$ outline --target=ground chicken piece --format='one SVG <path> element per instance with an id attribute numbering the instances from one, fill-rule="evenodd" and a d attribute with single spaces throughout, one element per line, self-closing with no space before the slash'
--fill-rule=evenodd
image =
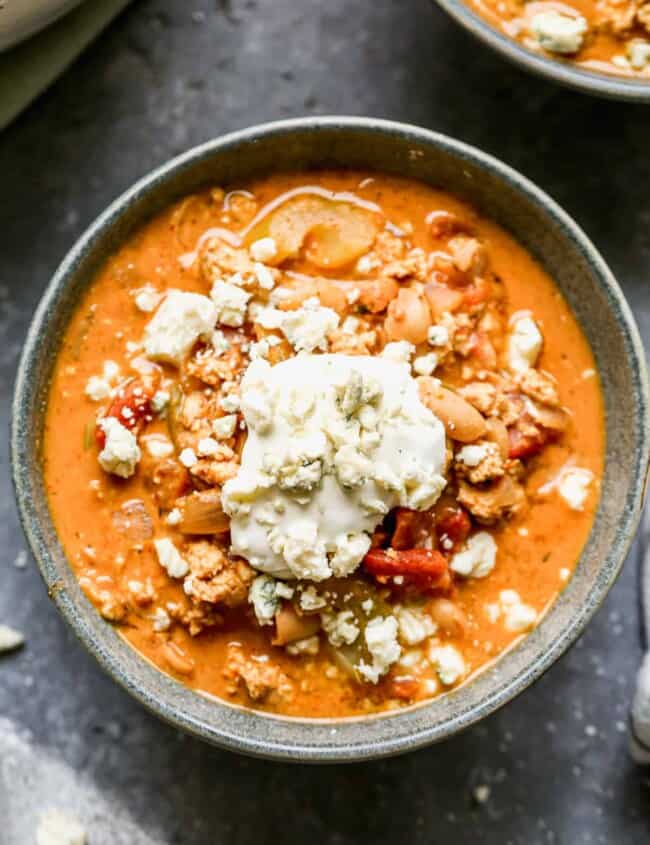
<path id="1" fill-rule="evenodd" d="M 521 390 L 528 396 L 541 403 L 553 407 L 558 407 L 560 404 L 556 380 L 548 373 L 531 368 L 521 372 L 517 377 L 516 381 Z"/>
<path id="2" fill-rule="evenodd" d="M 373 353 L 377 344 L 377 335 L 375 331 L 363 331 L 359 333 L 350 333 L 337 328 L 329 334 L 328 338 L 330 345 L 330 352 L 335 353 L 351 355 L 368 355 Z"/>
<path id="3" fill-rule="evenodd" d="M 484 441 L 481 441 L 471 445 L 481 449 L 484 447 L 487 451 L 485 456 L 477 465 L 473 466 L 461 461 L 457 461 L 454 468 L 458 476 L 466 478 L 473 484 L 480 484 L 501 478 L 505 472 L 505 463 L 503 459 L 499 448 L 496 443 Z"/>
<path id="4" fill-rule="evenodd" d="M 223 280 L 238 284 L 250 291 L 257 292 L 260 288 L 256 264 L 251 258 L 247 249 L 233 247 L 217 237 L 208 241 L 201 255 L 201 271 L 204 278 L 211 284 L 218 280 Z M 274 268 L 267 268 L 273 279 L 274 286 L 280 280 L 281 272 Z"/>
<path id="5" fill-rule="evenodd" d="M 198 390 L 187 394 L 183 400 L 178 420 L 183 427 L 189 430 L 194 431 L 198 430 L 207 421 L 217 413 L 216 398 L 209 399 L 203 391 Z"/>
<path id="6" fill-rule="evenodd" d="M 395 279 L 402 281 L 408 279 L 415 279 L 422 282 L 426 281 L 428 274 L 428 267 L 426 255 L 423 250 L 416 248 L 411 250 L 401 259 L 390 262 L 382 267 L 380 272 L 382 276 Z"/>
<path id="7" fill-rule="evenodd" d="M 504 475 L 500 480 L 485 488 L 476 487 L 462 480 L 459 483 L 458 501 L 480 522 L 487 524 L 492 524 L 503 518 L 512 516 L 522 511 L 526 503 L 526 496 L 523 487 L 508 475 Z"/>
<path id="8" fill-rule="evenodd" d="M 213 604 L 222 604 L 228 607 L 237 607 L 247 602 L 249 588 L 254 578 L 254 572 L 243 559 L 231 559 L 213 543 L 206 540 L 202 540 L 186 544 L 183 555 L 191 570 L 184 582 L 185 593 L 193 599 L 209 602 Z"/>
<path id="9" fill-rule="evenodd" d="M 466 273 L 472 277 L 481 275 L 485 270 L 487 266 L 487 253 L 485 247 L 478 239 L 463 235 L 459 235 L 452 238 L 448 243 L 448 248 L 451 254 L 454 265 L 462 272 Z"/>
<path id="10" fill-rule="evenodd" d="M 196 636 L 204 630 L 208 628 L 219 626 L 223 623 L 223 617 L 215 608 L 212 604 L 201 601 L 197 601 L 191 604 L 176 602 L 170 602 L 165 606 L 170 617 L 188 629 L 191 636 Z"/>
<path id="11" fill-rule="evenodd" d="M 210 347 L 205 347 L 197 352 L 188 362 L 186 366 L 187 372 L 210 386 L 217 386 L 223 381 L 233 381 L 244 368 L 244 361 L 239 345 L 232 344 L 225 353 L 217 353 Z"/>
<path id="12" fill-rule="evenodd" d="M 406 244 L 404 240 L 386 229 L 378 234 L 374 242 L 372 254 L 380 263 L 384 265 L 390 262 L 401 260 L 405 256 L 406 250 Z"/>
<path id="13" fill-rule="evenodd" d="M 227 460 L 201 459 L 191 466 L 190 471 L 192 477 L 200 481 L 205 485 L 209 487 L 222 486 L 227 481 L 236 476 L 239 470 L 239 462 L 234 452 L 230 451 L 233 455 L 233 459 Z"/>
<path id="14" fill-rule="evenodd" d="M 239 685 L 243 684 L 250 699 L 257 702 L 261 702 L 271 694 L 277 694 L 286 699 L 290 697 L 292 692 L 292 684 L 278 666 L 269 662 L 246 657 L 240 645 L 234 643 L 229 646 L 227 659 L 223 672 L 224 677 L 232 683 L 229 689 L 230 694 L 234 695 Z"/>
<path id="15" fill-rule="evenodd" d="M 162 510 L 169 510 L 174 507 L 175 502 L 190 487 L 190 478 L 187 469 L 174 458 L 150 459 L 145 451 L 145 459 L 142 464 L 146 485 L 154 489 L 154 497 L 157 504 Z"/>
<path id="16" fill-rule="evenodd" d="M 462 313 L 453 315 L 453 332 L 450 332 L 452 339 L 452 347 L 454 351 L 463 357 L 467 357 L 473 352 L 475 345 L 474 330 L 475 324 L 475 320 L 467 314 Z"/>
<path id="17" fill-rule="evenodd" d="M 496 405 L 497 395 L 497 390 L 494 385 L 486 382 L 480 382 L 476 381 L 459 388 L 458 393 L 484 415 L 490 415 Z"/>

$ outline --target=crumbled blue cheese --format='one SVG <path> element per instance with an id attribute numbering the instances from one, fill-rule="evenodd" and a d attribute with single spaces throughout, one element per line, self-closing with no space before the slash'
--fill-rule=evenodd
<path id="1" fill-rule="evenodd" d="M 508 367 L 515 372 L 520 372 L 535 366 L 541 352 L 543 342 L 543 338 L 537 324 L 530 316 L 522 315 L 512 320 L 508 342 Z"/>
<path id="2" fill-rule="evenodd" d="M 168 457 L 174 453 L 175 448 L 171 440 L 163 435 L 153 434 L 142 438 L 143 444 L 148 454 L 155 458 L 163 458 Z"/>
<path id="3" fill-rule="evenodd" d="M 436 353 L 432 352 L 425 355 L 419 356 L 414 359 L 412 366 L 415 373 L 421 376 L 429 376 L 434 372 L 438 364 L 438 357 Z"/>
<path id="4" fill-rule="evenodd" d="M 200 457 L 211 457 L 219 453 L 221 447 L 219 442 L 215 438 L 209 437 L 199 439 L 197 446 L 197 452 Z"/>
<path id="5" fill-rule="evenodd" d="M 585 18 L 579 14 L 569 15 L 555 9 L 548 9 L 533 15 L 530 21 L 530 30 L 542 48 L 550 52 L 557 53 L 562 55 L 576 53 L 581 47 L 588 28 L 588 24 Z"/>
<path id="6" fill-rule="evenodd" d="M 172 541 L 167 538 L 161 538 L 153 541 L 158 560 L 160 564 L 167 572 L 170 577 L 175 578 L 183 578 L 189 571 L 189 566 Z"/>
<path id="7" fill-rule="evenodd" d="M 383 349 L 381 355 L 384 358 L 397 363 L 409 363 L 415 351 L 414 345 L 406 341 L 395 341 L 387 344 Z"/>
<path id="8" fill-rule="evenodd" d="M 400 607 L 395 609 L 395 615 L 398 621 L 399 638 L 402 643 L 409 646 L 417 645 L 430 637 L 436 633 L 437 627 L 428 613 L 423 609 L 414 605 L 413 607 Z"/>
<path id="9" fill-rule="evenodd" d="M 212 287 L 210 295 L 215 307 L 217 321 L 221 324 L 232 327 L 241 327 L 246 319 L 247 305 L 252 295 L 235 284 L 223 281 L 217 280 Z"/>
<path id="10" fill-rule="evenodd" d="M 319 595 L 316 589 L 313 585 L 302 588 L 299 598 L 299 603 L 302 610 L 309 612 L 321 609 L 325 607 L 327 603 L 325 598 Z"/>
<path id="11" fill-rule="evenodd" d="M 650 63 L 650 42 L 635 39 L 629 42 L 627 48 L 627 56 L 630 66 L 636 70 L 644 70 Z"/>
<path id="12" fill-rule="evenodd" d="M 163 297 L 163 294 L 150 285 L 146 285 L 135 292 L 134 301 L 137 309 L 145 313 L 149 313 L 154 311 Z"/>
<path id="13" fill-rule="evenodd" d="M 494 568 L 496 560 L 497 546 L 492 536 L 487 532 L 483 531 L 473 535 L 468 539 L 464 550 L 455 554 L 452 558 L 450 568 L 455 572 L 465 577 L 482 578 L 486 577 Z"/>
<path id="14" fill-rule="evenodd" d="M 326 351 L 328 344 L 327 335 L 338 327 L 340 318 L 333 309 L 321 306 L 318 298 L 311 298 L 306 300 L 300 308 L 288 311 L 284 311 L 271 307 L 263 309 L 256 315 L 256 320 L 263 328 L 281 330 L 296 352 L 311 352 L 315 350 Z"/>
<path id="15" fill-rule="evenodd" d="M 179 365 L 200 337 L 209 337 L 216 321 L 217 311 L 210 299 L 200 294 L 174 290 L 170 290 L 152 318 L 144 329 L 144 353 L 151 359 Z"/>
<path id="16" fill-rule="evenodd" d="M 223 410 L 227 413 L 236 413 L 240 408 L 240 403 L 239 396 L 235 393 L 230 393 L 220 397 L 220 404 Z"/>
<path id="17" fill-rule="evenodd" d="M 560 496 L 572 510 L 580 511 L 584 509 L 585 504 L 589 495 L 590 488 L 594 480 L 594 475 L 590 470 L 576 467 L 568 467 L 562 471 L 557 482 L 557 490 Z"/>
<path id="18" fill-rule="evenodd" d="M 190 468 L 196 464 L 198 460 L 197 456 L 195 452 L 192 448 L 187 447 L 182 450 L 179 455 L 179 460 L 186 468 Z"/>
<path id="19" fill-rule="evenodd" d="M 107 417 L 100 420 L 98 424 L 106 436 L 104 447 L 98 456 L 99 463 L 105 471 L 123 478 L 128 478 L 132 476 L 141 457 L 141 452 L 134 434 L 113 417 Z"/>
<path id="20" fill-rule="evenodd" d="M 169 403 L 171 397 L 169 391 L 160 389 L 155 392 L 151 400 L 151 407 L 154 412 L 159 413 L 165 410 L 165 409 Z"/>
<path id="21" fill-rule="evenodd" d="M 401 648 L 397 640 L 398 626 L 397 619 L 393 616 L 373 618 L 367 625 L 364 632 L 365 642 L 373 662 L 369 664 L 362 659 L 356 668 L 365 680 L 372 683 L 377 683 L 380 677 L 385 674 L 393 664 L 399 660 L 401 653 Z"/>
<path id="22" fill-rule="evenodd" d="M 327 635 L 329 641 L 335 647 L 340 647 L 353 644 L 357 639 L 360 633 L 360 630 L 352 611 L 342 611 L 337 613 L 325 612 L 321 614 L 321 620 L 323 628 Z"/>
<path id="23" fill-rule="evenodd" d="M 258 623 L 263 626 L 273 624 L 277 612 L 280 608 L 280 600 L 276 591 L 277 581 L 269 575 L 260 575 L 252 582 L 249 592 L 248 599 L 250 604 L 252 604 Z"/>
<path id="24" fill-rule="evenodd" d="M 430 647 L 428 656 L 430 661 L 435 668 L 441 682 L 446 686 L 451 686 L 458 682 L 466 673 L 467 669 L 463 658 L 459 651 L 452 645 L 438 646 Z"/>
<path id="25" fill-rule="evenodd" d="M 504 618 L 504 626 L 507 630 L 518 633 L 522 633 L 528 631 L 533 628 L 537 620 L 537 613 L 534 608 L 522 602 L 521 598 L 517 592 L 513 590 L 505 590 L 500 592 L 499 597 L 499 605 Z"/>
<path id="26" fill-rule="evenodd" d="M 223 440 L 231 438 L 234 434 L 237 423 L 237 414 L 229 414 L 212 421 L 212 429 L 215 436 L 218 440 Z"/>
<path id="27" fill-rule="evenodd" d="M 429 345 L 436 347 L 442 347 L 447 345 L 450 340 L 449 332 L 448 328 L 442 325 L 434 325 L 429 328 L 427 337 Z"/>
<path id="28" fill-rule="evenodd" d="M 240 403 L 249 431 L 237 476 L 223 485 L 222 506 L 231 517 L 232 551 L 246 558 L 254 568 L 282 578 L 296 577 L 317 580 L 350 574 L 359 564 L 368 550 L 371 533 L 385 514 L 396 505 L 422 510 L 433 506 L 444 488 L 445 440 L 443 424 L 420 402 L 417 386 L 406 365 L 369 356 L 302 355 L 273 366 L 259 359 L 251 363 L 241 382 Z"/>
<path id="29" fill-rule="evenodd" d="M 277 245 L 275 240 L 271 237 L 265 237 L 255 241 L 250 245 L 249 250 L 250 255 L 253 260 L 259 262 L 266 262 L 271 261 L 277 256 Z"/>
<path id="30" fill-rule="evenodd" d="M 88 380 L 85 387 L 85 395 L 93 401 L 102 401 L 110 396 L 120 376 L 120 368 L 115 362 L 108 360 L 104 362 L 103 371 L 101 376 L 91 376 Z"/>
<path id="31" fill-rule="evenodd" d="M 488 455 L 489 451 L 487 444 L 480 444 L 476 445 L 470 444 L 464 446 L 456 453 L 455 457 L 458 462 L 472 468 L 479 466 Z"/>

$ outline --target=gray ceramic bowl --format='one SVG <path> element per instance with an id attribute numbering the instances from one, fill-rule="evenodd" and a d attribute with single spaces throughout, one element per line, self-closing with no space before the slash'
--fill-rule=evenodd
<path id="1" fill-rule="evenodd" d="M 581 68 L 567 61 L 553 59 L 528 49 L 493 26 L 472 9 L 465 0 L 434 0 L 438 5 L 468 31 L 506 58 L 523 68 L 547 79 L 586 93 L 607 98 L 642 103 L 650 103 L 650 79 L 636 79 L 614 74 L 601 73 Z"/>
<path id="2" fill-rule="evenodd" d="M 423 129 L 371 119 L 333 117 L 287 121 L 249 129 L 203 144 L 157 169 L 116 200 L 87 230 L 64 260 L 49 285 L 33 319 L 18 372 L 13 409 L 12 452 L 14 478 L 23 526 L 53 601 L 89 651 L 119 684 L 152 711 L 175 726 L 228 749 L 279 759 L 311 761 L 350 761 L 384 756 L 416 748 L 449 737 L 493 712 L 536 680 L 578 636 L 614 582 L 637 524 L 648 467 L 648 384 L 642 348 L 632 316 L 618 286 L 599 254 L 572 220 L 547 196 L 510 168 L 464 144 Z M 206 183 L 236 183 L 279 169 L 311 169 L 325 166 L 372 169 L 415 178 L 461 195 L 500 223 L 541 260 L 569 300 L 592 346 L 602 378 L 607 407 L 607 455 L 602 500 L 592 533 L 573 579 L 537 629 L 496 664 L 458 691 L 400 713 L 338 721 L 278 718 L 247 711 L 193 692 L 144 661 L 98 614 L 80 590 L 55 533 L 48 510 L 39 458 L 48 385 L 59 342 L 76 304 L 98 268 L 134 229 L 170 202 Z"/>

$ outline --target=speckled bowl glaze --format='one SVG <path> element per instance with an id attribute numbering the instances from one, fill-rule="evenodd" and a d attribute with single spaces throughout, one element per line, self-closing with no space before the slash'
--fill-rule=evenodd
<path id="1" fill-rule="evenodd" d="M 650 79 L 638 79 L 584 69 L 566 60 L 552 58 L 530 50 L 493 26 L 472 9 L 465 0 L 434 0 L 438 5 L 470 33 L 509 60 L 526 70 L 567 87 L 589 94 L 606 98 L 641 103 L 650 103 Z"/>
<path id="2" fill-rule="evenodd" d="M 147 708 L 175 726 L 227 749 L 272 758 L 296 761 L 351 761 L 380 757 L 417 748 L 451 736 L 493 712 L 535 681 L 574 641 L 603 600 L 619 572 L 639 516 L 648 467 L 648 384 L 642 348 L 631 312 L 604 261 L 575 223 L 546 195 L 506 165 L 462 143 L 423 129 L 371 119 L 330 117 L 302 119 L 263 125 L 207 142 L 155 170 L 116 200 L 87 230 L 61 264 L 35 313 L 18 371 L 13 408 L 12 455 L 15 486 L 24 528 L 50 595 L 79 638 L 110 675 Z M 103 620 L 82 593 L 56 535 L 48 509 L 41 467 L 41 450 L 48 386 L 59 343 L 77 302 L 103 261 L 144 221 L 176 199 L 206 183 L 236 183 L 280 169 L 305 170 L 323 167 L 371 169 L 418 179 L 462 196 L 506 228 L 543 263 L 568 299 L 591 344 L 602 379 L 607 409 L 607 453 L 602 498 L 593 529 L 574 577 L 536 630 L 492 666 L 458 690 L 431 702 L 391 714 L 343 720 L 313 720 L 276 717 L 245 710 L 194 692 L 150 665 Z"/>

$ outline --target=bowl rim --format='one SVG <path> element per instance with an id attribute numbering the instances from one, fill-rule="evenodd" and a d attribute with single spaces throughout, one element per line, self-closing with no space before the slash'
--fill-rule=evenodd
<path id="1" fill-rule="evenodd" d="M 618 322 L 626 338 L 629 357 L 637 377 L 635 396 L 643 429 L 650 434 L 650 391 L 643 347 L 630 307 L 606 263 L 576 223 L 543 191 L 512 168 L 497 159 L 465 143 L 428 129 L 397 122 L 363 117 L 324 116 L 291 119 L 260 124 L 206 141 L 152 170 L 114 200 L 86 229 L 64 258 L 45 289 L 30 324 L 17 371 L 11 415 L 11 456 L 12 474 L 22 528 L 53 602 L 86 648 L 114 680 L 160 719 L 222 748 L 264 758 L 296 762 L 352 762 L 384 757 L 425 746 L 457 734 L 500 708 L 537 680 L 574 642 L 603 601 L 621 569 L 639 519 L 650 466 L 650 437 L 642 438 L 615 539 L 601 565 L 599 575 L 567 626 L 549 643 L 545 643 L 524 670 L 471 707 L 454 714 L 440 724 L 425 727 L 405 735 L 383 737 L 379 742 L 371 736 L 343 744 L 311 745 L 299 736 L 294 743 L 220 730 L 147 692 L 120 663 L 119 656 L 100 642 L 83 618 L 83 612 L 68 591 L 53 589 L 57 571 L 47 545 L 42 523 L 32 495 L 42 476 L 32 479 L 26 454 L 33 445 L 29 435 L 34 378 L 39 356 L 39 336 L 53 318 L 52 305 L 74 276 L 77 262 L 102 234 L 115 226 L 132 202 L 180 170 L 259 139 L 299 132 L 356 131 L 391 136 L 435 147 L 470 162 L 513 186 L 555 223 L 559 225 L 586 259 L 610 300 L 610 306 L 618 311 Z M 384 713 L 379 717 L 396 721 L 411 711 Z M 291 719 L 302 727 L 311 720 Z"/>
<path id="2" fill-rule="evenodd" d="M 650 79 L 644 81 L 639 79 L 602 73 L 535 53 L 500 31 L 470 8 L 466 0 L 432 0 L 460 25 L 481 41 L 510 61 L 531 72 L 546 79 L 580 92 L 608 99 L 640 103 L 650 103 Z"/>

